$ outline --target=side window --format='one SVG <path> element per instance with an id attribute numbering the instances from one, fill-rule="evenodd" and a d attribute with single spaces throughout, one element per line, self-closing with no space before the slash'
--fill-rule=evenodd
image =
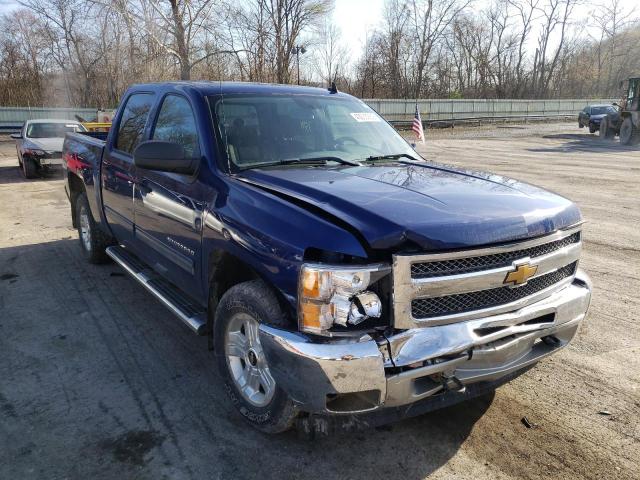
<path id="1" fill-rule="evenodd" d="M 196 123 L 191 107 L 187 100 L 183 97 L 175 95 L 168 95 L 163 101 L 152 136 L 153 140 L 158 140 L 176 143 L 182 145 L 185 151 L 185 156 L 193 158 L 198 157 L 200 153 Z"/>
<path id="2" fill-rule="evenodd" d="M 141 93 L 130 96 L 126 103 L 120 122 L 118 132 L 115 143 L 115 148 L 124 152 L 131 153 L 143 139 L 145 125 L 154 101 L 153 94 Z"/>

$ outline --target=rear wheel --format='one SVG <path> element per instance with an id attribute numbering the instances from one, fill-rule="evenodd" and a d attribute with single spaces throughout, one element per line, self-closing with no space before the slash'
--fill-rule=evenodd
<path id="1" fill-rule="evenodd" d="M 108 259 L 105 250 L 110 243 L 109 239 L 99 228 L 92 216 L 86 195 L 83 193 L 78 196 L 76 203 L 76 215 L 80 244 L 83 255 L 88 262 L 96 264 L 105 263 Z"/>
<path id="2" fill-rule="evenodd" d="M 640 139 L 640 131 L 634 127 L 632 119 L 629 115 L 628 117 L 624 118 L 620 130 L 620 140 L 621 144 L 626 145 L 634 145 L 639 143 Z"/>
<path id="3" fill-rule="evenodd" d="M 267 433 L 278 433 L 289 429 L 293 424 L 298 412 L 289 396 L 279 387 L 271 373 L 260 341 L 259 324 L 266 323 L 283 327 L 287 326 L 287 321 L 273 292 L 260 279 L 239 284 L 231 288 L 222 296 L 215 313 L 214 334 L 214 349 L 218 370 L 224 379 L 227 392 L 236 408 L 251 425 Z"/>

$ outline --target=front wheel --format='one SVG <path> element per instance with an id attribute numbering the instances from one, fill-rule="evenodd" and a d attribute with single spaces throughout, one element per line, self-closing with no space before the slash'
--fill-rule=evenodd
<path id="1" fill-rule="evenodd" d="M 599 137 L 602 139 L 611 140 L 614 136 L 614 132 L 613 127 L 610 123 L 609 117 L 604 117 L 601 121 L 599 131 Z"/>
<path id="2" fill-rule="evenodd" d="M 286 319 L 274 294 L 260 279 L 239 284 L 231 288 L 222 296 L 215 313 L 214 334 L 214 349 L 218 369 L 225 382 L 226 389 L 232 402 L 245 419 L 254 427 L 268 433 L 278 433 L 290 429 L 298 413 L 294 404 L 285 391 L 280 388 L 272 375 L 260 341 L 259 324 L 266 323 L 283 327 L 287 325 Z"/>
<path id="3" fill-rule="evenodd" d="M 22 171 L 25 178 L 30 179 L 35 178 L 38 173 L 38 167 L 35 161 L 29 158 L 22 157 Z"/>
<path id="4" fill-rule="evenodd" d="M 620 130 L 620 140 L 621 144 L 626 145 L 633 145 L 637 144 L 640 140 L 640 131 L 634 127 L 633 123 L 632 118 L 628 116 L 623 121 Z"/>
<path id="5" fill-rule="evenodd" d="M 590 134 L 594 134 L 597 130 L 597 128 L 593 125 L 589 125 L 589 132 Z"/>

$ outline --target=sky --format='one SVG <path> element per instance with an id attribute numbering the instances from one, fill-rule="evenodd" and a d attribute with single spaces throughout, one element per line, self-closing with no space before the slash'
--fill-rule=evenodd
<path id="1" fill-rule="evenodd" d="M 333 21 L 340 29 L 343 40 L 348 47 L 351 54 L 351 60 L 355 61 L 364 48 L 367 36 L 367 32 L 374 29 L 381 21 L 384 7 L 384 0 L 335 0 L 335 8 L 333 14 Z"/>

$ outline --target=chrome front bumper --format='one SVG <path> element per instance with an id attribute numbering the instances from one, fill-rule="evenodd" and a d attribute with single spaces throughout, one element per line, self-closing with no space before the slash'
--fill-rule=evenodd
<path id="1" fill-rule="evenodd" d="M 567 345 L 574 336 L 589 307 L 592 286 L 587 275 L 580 269 L 572 283 L 544 299 L 515 311 L 449 324 L 410 329 L 384 339 L 376 341 L 367 335 L 358 340 L 329 339 L 323 344 L 303 334 L 290 332 L 264 325 L 260 326 L 260 337 L 272 374 L 277 382 L 304 411 L 316 413 L 355 413 L 406 405 L 452 389 L 459 390 L 472 383 L 497 380 L 527 367 Z"/>

